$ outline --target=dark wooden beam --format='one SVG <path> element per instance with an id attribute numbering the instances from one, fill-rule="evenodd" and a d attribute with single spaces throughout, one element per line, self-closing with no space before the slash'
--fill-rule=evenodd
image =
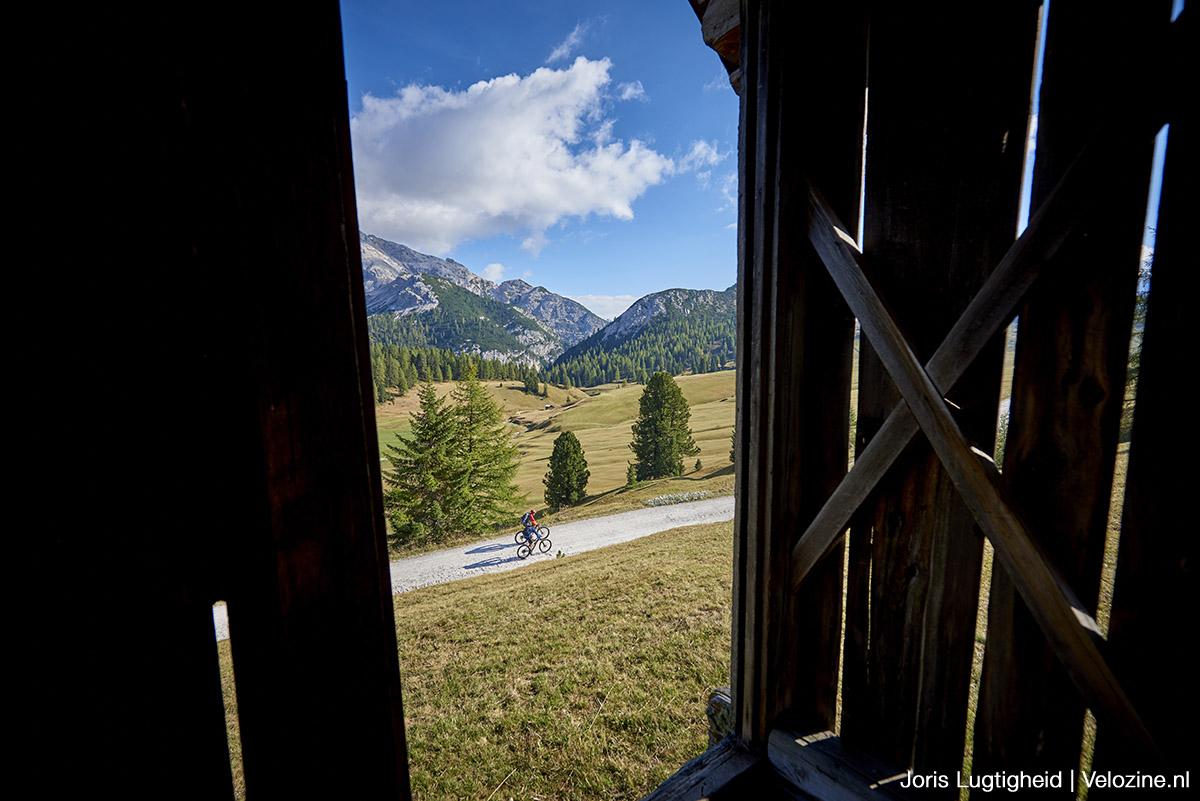
<path id="1" fill-rule="evenodd" d="M 720 791 L 763 762 L 761 756 L 752 753 L 733 738 L 728 738 L 687 763 L 642 801 L 698 801 L 715 797 Z"/>
<path id="2" fill-rule="evenodd" d="M 1161 113 L 1108 117 L 1032 216 L 1025 231 L 1011 247 L 926 364 L 925 370 L 942 393 L 947 394 L 992 338 L 1011 321 L 1028 292 L 1042 274 L 1066 267 L 1054 258 L 1079 221 L 1098 205 L 1106 202 L 1106 189 L 1143 173 L 1137 161 L 1122 159 L 1114 162 L 1109 155 L 1150 141 L 1164 118 Z M 854 514 L 920 428 L 906 405 L 901 403 L 895 407 L 862 452 L 858 453 L 850 471 L 793 548 L 793 587 L 798 587 L 813 565 L 833 548 Z"/>
<path id="3" fill-rule="evenodd" d="M 1102 119 L 1142 134 L 1107 150 L 1095 191 L 1104 202 L 1091 204 L 1053 260 L 1054 280 L 1041 283 L 1021 309 L 1003 475 L 1011 497 L 1029 523 L 1029 533 L 1090 614 L 1096 614 L 1108 525 L 1113 470 L 1124 398 L 1125 377 L 1155 133 L 1167 108 L 1147 87 L 1161 58 L 1167 33 L 1170 3 L 1160 0 L 1136 4 L 1117 14 L 1099 14 L 1093 3 L 1066 0 L 1050 4 L 1031 203 L 1036 208 L 1049 200 L 1050 193 Z M 1000 769 L 1035 774 L 1077 765 L 1083 738 L 1084 705 L 1035 619 L 1018 597 L 1009 571 L 996 571 L 992 578 L 985 659 L 977 717 L 974 762 L 983 773 Z"/>
<path id="4" fill-rule="evenodd" d="M 842 569 L 833 559 L 799 596 L 790 592 L 788 556 L 798 524 L 814 515 L 846 471 L 849 389 L 853 320 L 802 231 L 806 202 L 802 175 L 814 169 L 844 214 L 856 215 L 861 157 L 862 92 L 865 62 L 862 20 L 851 4 L 832 9 L 768 2 L 747 4 L 743 36 L 747 81 L 741 106 L 739 255 L 738 502 L 735 524 L 734 650 L 731 692 L 739 737 L 759 746 L 780 716 L 827 728 L 835 721 Z M 805 109 L 822 107 L 824 125 L 814 127 Z M 806 80 L 818 68 L 827 76 L 822 82 Z"/>
<path id="5" fill-rule="evenodd" d="M 1020 140 L 1027 126 L 1029 89 L 1036 32 L 1035 2 L 933 2 L 914 7 L 873 3 L 870 18 L 870 61 L 863 247 L 877 290 L 922 363 L 931 357 L 1015 238 L 1021 167 Z M 891 764 L 920 771 L 952 771 L 961 765 L 983 543 L 947 472 L 928 443 L 918 440 L 902 453 L 852 526 L 842 738 Z M 955 419 L 986 449 L 994 433 L 1001 371 L 1001 341 L 995 336 L 949 394 L 959 408 Z M 900 398 L 876 352 L 880 346 L 861 319 L 864 334 L 860 342 L 858 397 L 858 451 L 871 441 Z"/>
<path id="6" fill-rule="evenodd" d="M 1145 747 L 1152 747 L 1153 740 L 1098 650 L 1098 632 L 1093 618 L 1036 547 L 1025 525 L 1005 497 L 1001 479 L 990 456 L 972 447 L 952 417 L 946 405 L 857 264 L 858 250 L 846 242 L 845 230 L 815 189 L 811 195 L 813 212 L 809 234 L 847 301 L 855 312 L 865 333 L 876 343 L 879 355 L 978 523 L 994 545 L 998 559 L 1006 569 L 1082 695 L 1103 718 L 1132 733 Z"/>
<path id="7" fill-rule="evenodd" d="M 1189 770 L 1195 782 L 1200 741 L 1195 724 L 1200 708 L 1190 637 L 1181 636 L 1181 621 L 1195 621 L 1197 613 L 1197 539 L 1189 524 L 1193 489 L 1189 467 L 1179 461 L 1180 400 L 1189 397 L 1194 349 L 1190 315 L 1194 313 L 1194 246 L 1191 235 L 1198 210 L 1195 180 L 1187 175 L 1196 152 L 1196 125 L 1183 113 L 1171 120 L 1156 237 L 1149 302 L 1146 316 L 1121 526 L 1121 537 L 1108 643 L 1110 664 L 1158 739 L 1166 755 L 1166 771 L 1173 775 Z M 1147 762 L 1123 730 L 1099 723 L 1093 768 L 1126 772 L 1147 770 Z M 1120 791 L 1093 791 L 1097 797 L 1117 796 Z"/>
<path id="8" fill-rule="evenodd" d="M 41 240 L 66 254 L 58 277 L 79 300 L 72 324 L 30 348 L 50 373 L 66 358 L 79 366 L 73 378 L 89 394 L 87 443 L 92 469 L 63 481 L 44 472 L 59 501 L 35 503 L 48 531 L 37 564 L 53 581 L 54 604 L 37 604 L 39 657 L 51 665 L 37 680 L 39 751 L 51 765 L 35 771 L 44 795 L 59 797 L 111 788 L 132 797 L 212 798 L 233 797 L 211 609 L 216 600 L 228 601 L 247 790 L 252 797 L 406 798 L 408 783 L 395 634 L 381 509 L 338 4 L 184 4 L 81 9 L 35 26 L 52 32 L 73 91 L 71 123 L 39 145 L 48 186 L 74 186 L 79 222 Z M 58 454 L 67 452 L 45 440 L 38 448 Z"/>
<path id="9" fill-rule="evenodd" d="M 770 734 L 768 756 L 774 768 L 807 796 L 825 801 L 897 801 L 908 798 L 926 798 L 930 795 L 924 791 L 906 791 L 899 786 L 907 777 L 907 771 L 894 768 L 864 753 L 848 747 L 831 731 L 822 731 L 803 734 L 778 729 Z"/>

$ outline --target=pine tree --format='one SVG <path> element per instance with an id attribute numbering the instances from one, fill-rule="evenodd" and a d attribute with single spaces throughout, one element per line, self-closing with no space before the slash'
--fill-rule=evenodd
<path id="1" fill-rule="evenodd" d="M 463 367 L 462 378 L 453 393 L 453 410 L 458 432 L 455 447 L 464 469 L 468 502 L 461 512 L 459 526 L 461 533 L 482 533 L 492 526 L 512 521 L 523 498 L 513 481 L 518 465 L 519 453 L 508 425 L 504 422 L 502 410 L 478 379 L 475 364 L 470 362 Z"/>
<path id="2" fill-rule="evenodd" d="M 398 444 L 388 447 L 393 468 L 385 477 L 389 489 L 384 499 L 395 539 L 404 544 L 443 539 L 451 534 L 465 503 L 466 476 L 461 459 L 453 452 L 457 431 L 457 422 L 453 413 L 437 395 L 432 383 L 426 381 L 419 390 L 420 409 L 412 417 L 410 439 L 397 434 Z"/>
<path id="3" fill-rule="evenodd" d="M 584 499 L 586 486 L 590 475 L 581 445 L 573 432 L 567 431 L 559 435 L 554 442 L 553 451 L 549 461 L 549 469 L 544 478 L 545 489 L 544 498 L 546 505 L 554 512 L 565 506 L 575 506 Z"/>
<path id="4" fill-rule="evenodd" d="M 636 477 L 640 481 L 683 474 L 683 457 L 699 454 L 699 449 L 694 443 L 689 426 L 690 408 L 678 385 L 669 373 L 657 372 L 650 378 L 640 400 L 640 414 L 633 426 L 633 440 L 630 445 L 636 456 Z"/>

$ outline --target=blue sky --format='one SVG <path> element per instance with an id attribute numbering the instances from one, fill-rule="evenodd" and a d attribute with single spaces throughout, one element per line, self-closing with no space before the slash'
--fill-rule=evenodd
<path id="1" fill-rule="evenodd" d="M 525 0 L 427 3 L 342 0 L 341 6 L 360 229 L 434 255 L 451 257 L 494 281 L 520 278 L 578 300 L 609 319 L 642 295 L 673 287 L 724 289 L 736 281 L 736 178 L 738 103 L 716 55 L 703 44 L 698 21 L 685 0 L 615 1 L 603 5 Z"/>

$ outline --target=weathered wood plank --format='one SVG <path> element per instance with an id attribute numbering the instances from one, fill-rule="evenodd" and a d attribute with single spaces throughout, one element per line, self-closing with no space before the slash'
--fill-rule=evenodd
<path id="1" fill-rule="evenodd" d="M 810 175 L 833 194 L 830 203 L 857 220 L 861 162 L 862 87 L 865 81 L 865 23 L 857 3 L 844 3 L 835 8 L 812 4 L 800 14 L 788 4 L 789 15 L 776 22 L 775 50 L 785 52 L 779 135 L 775 285 L 774 378 L 776 397 L 770 443 L 773 451 L 770 474 L 780 549 L 776 557 L 785 566 L 797 530 L 816 513 L 845 474 L 854 320 L 802 230 L 807 204 L 804 174 Z M 829 728 L 836 721 L 843 569 L 836 557 L 813 576 L 813 586 L 782 602 L 793 610 L 795 647 L 784 661 L 782 648 L 774 656 L 793 685 L 779 704 L 794 725 Z M 790 565 L 779 576 L 783 581 L 772 592 L 790 593 Z M 810 108 L 823 109 L 824 125 L 812 126 Z M 801 80 L 823 69 L 824 81 Z"/>
<path id="2" fill-rule="evenodd" d="M 1030 524 L 1028 531 L 1063 579 L 1094 615 L 1098 596 L 1121 411 L 1153 144 L 1151 135 L 1106 153 L 1104 202 L 1092 207 L 1054 259 L 1058 281 L 1042 282 L 1021 310 L 1004 474 L 1012 499 Z M 1020 601 L 1007 571 L 996 571 L 992 579 L 987 644 L 976 727 L 974 762 L 983 773 L 1000 769 L 1036 773 L 1065 770 L 1078 764 L 1083 728 L 1083 703 L 1038 625 Z M 1147 97 L 1113 92 L 1129 54 L 1141 51 L 1140 43 L 1163 37 L 1170 19 L 1168 2 L 1142 2 L 1120 14 L 1098 14 L 1093 4 L 1068 0 L 1050 5 L 1032 204 L 1042 205 L 1103 114 L 1148 117 Z"/>
<path id="3" fill-rule="evenodd" d="M 722 789 L 762 761 L 761 755 L 753 754 L 733 738 L 727 738 L 720 743 L 687 763 L 642 801 L 698 801 L 712 797 Z"/>
<path id="4" fill-rule="evenodd" d="M 740 58 L 740 0 L 709 0 L 702 19 L 702 33 L 704 41 L 724 59 L 736 65 Z"/>
<path id="5" fill-rule="evenodd" d="M 752 287 L 742 283 L 743 336 L 754 350 L 743 361 L 739 430 L 749 441 L 750 464 L 739 464 L 743 512 L 737 521 L 738 541 L 748 544 L 742 572 L 758 601 L 742 600 L 755 625 L 741 628 L 746 659 L 735 658 L 734 693 L 741 737 L 761 743 L 773 721 L 786 714 L 815 725 L 830 726 L 835 719 L 841 607 L 841 566 L 832 561 L 800 596 L 791 593 L 787 558 L 800 520 L 813 516 L 845 472 L 853 320 L 802 231 L 807 202 L 802 178 L 811 167 L 835 193 L 840 209 L 856 213 L 860 152 L 855 145 L 861 125 L 861 90 L 864 68 L 862 29 L 844 23 L 847 8 L 836 9 L 841 35 L 796 48 L 797 30 L 828 31 L 832 12 L 812 12 L 802 18 L 787 3 L 764 3 L 754 9 L 757 78 L 743 101 L 743 156 L 754 151 L 754 186 L 743 188 L 742 244 L 739 273 L 752 279 Z M 816 65 L 844 64 L 835 77 L 818 87 L 802 80 Z M 811 126 L 802 110 L 810 105 L 826 108 L 828 127 Z M 734 599 L 744 597 L 739 583 Z"/>
<path id="6" fill-rule="evenodd" d="M 821 731 L 808 734 L 776 730 L 769 737 L 768 757 L 775 769 L 803 792 L 823 801 L 867 801 L 871 799 L 903 799 L 917 797 L 916 793 L 907 792 L 898 786 L 907 774 L 861 752 L 848 747 L 831 732 Z"/>
<path id="7" fill-rule="evenodd" d="M 741 0 L 688 0 L 701 23 L 702 37 L 705 43 L 717 53 L 730 77 L 731 84 L 735 92 L 740 95 L 742 70 L 740 66 L 741 54 Z"/>
<path id="8" fill-rule="evenodd" d="M 767 181 L 774 176 L 764 165 L 773 155 L 773 142 L 769 136 L 771 101 L 766 92 L 749 91 L 742 94 L 739 106 L 738 336 L 737 417 L 735 432 L 735 473 L 737 486 L 735 510 L 731 674 L 731 692 L 738 737 L 753 742 L 756 732 L 766 732 L 765 673 L 761 643 L 765 638 L 765 574 L 767 561 L 763 531 L 763 507 L 758 493 L 759 477 L 765 469 L 763 464 L 766 393 L 769 389 L 763 355 L 764 330 L 769 323 L 765 318 L 763 267 L 762 253 L 771 239 L 773 218 L 763 206 L 773 192 Z M 755 5 L 749 8 L 742 33 L 744 65 L 753 63 L 756 75 L 766 67 L 758 41 L 766 26 Z"/>
<path id="9" fill-rule="evenodd" d="M 1124 181 L 1134 163 L 1121 159 L 1110 167 L 1108 153 L 1149 141 L 1157 124 L 1153 119 L 1123 117 L 1109 120 L 1078 156 L 1049 197 L 1039 207 L 1022 234 L 1005 255 L 924 368 L 941 392 L 949 391 L 991 338 L 1012 320 L 1021 301 L 1043 272 L 1051 273 L 1064 264 L 1054 258 L 1074 227 L 1094 206 L 1105 201 L 1104 188 Z M 798 541 L 793 551 L 793 583 L 798 587 L 810 567 L 821 559 L 836 542 L 854 513 L 920 427 L 903 403 L 894 407 L 882 425 L 872 433 L 865 448 L 857 454 L 852 469 Z"/>
<path id="10" fill-rule="evenodd" d="M 1020 148 L 1006 144 L 1026 128 L 1037 6 L 1029 3 L 935 4 L 917 9 L 880 6 L 872 8 L 866 199 L 865 247 L 880 290 L 922 360 L 928 359 L 1014 240 L 1021 165 Z M 908 449 L 880 485 L 867 515 L 872 530 L 869 641 L 868 714 L 844 717 L 844 737 L 890 763 L 917 769 L 951 771 L 961 763 L 982 543 L 973 533 L 973 520 L 931 447 L 920 441 Z M 1000 344 L 996 339 L 954 388 L 959 419 L 981 443 L 991 441 L 999 392 Z M 881 421 L 896 403 L 888 376 L 867 346 L 860 348 L 859 423 Z M 851 559 L 868 558 L 852 548 Z"/>
<path id="11" fill-rule="evenodd" d="M 858 318 L 864 332 L 876 343 L 881 358 L 980 526 L 995 546 L 997 555 L 1070 674 L 1076 687 L 1102 718 L 1128 730 L 1142 743 L 1153 749 L 1153 740 L 1098 650 L 1095 620 L 1039 551 L 1005 495 L 1003 483 L 991 457 L 972 448 L 897 327 L 856 262 L 857 250 L 846 243 L 845 230 L 816 191 L 812 190 L 813 215 L 809 233 L 840 289 Z"/>

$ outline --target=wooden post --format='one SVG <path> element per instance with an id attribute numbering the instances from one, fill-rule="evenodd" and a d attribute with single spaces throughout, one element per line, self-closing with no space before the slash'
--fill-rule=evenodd
<path id="1" fill-rule="evenodd" d="M 53 605 L 35 604 L 41 634 L 32 643 L 51 668 L 39 674 L 34 692 L 42 705 L 33 739 L 49 766 L 35 772 L 45 795 L 67 797 L 72 784 L 110 788 L 133 797 L 210 798 L 233 797 L 211 611 L 215 600 L 228 601 L 247 791 L 254 798 L 407 798 L 408 781 L 394 622 L 383 525 L 338 8 L 328 1 L 300 9 L 280 2 L 242 7 L 206 3 L 88 10 L 39 26 L 63 36 L 61 56 L 73 79 L 86 76 L 71 113 L 70 141 L 45 143 L 57 163 L 67 163 L 83 216 L 52 240 L 64 263 L 59 278 L 79 296 L 78 319 L 32 349 L 49 369 L 78 352 L 78 380 L 90 397 L 88 429 L 72 444 L 89 452 L 87 472 L 44 472 L 39 483 L 55 489 L 59 502 L 36 504 L 54 531 L 35 565 L 47 572 Z M 57 459 L 68 451 L 41 442 Z"/>
<path id="2" fill-rule="evenodd" d="M 1004 475 L 1042 548 L 1091 613 L 1095 615 L 1107 525 L 1150 166 L 1152 140 L 1148 137 L 1108 155 L 1109 161 L 1123 160 L 1140 166 L 1130 169 L 1110 168 L 1110 174 L 1131 177 L 1106 189 L 1107 200 L 1077 225 L 1075 233 L 1055 257 L 1058 279 L 1041 284 L 1021 311 Z M 1078 765 L 1084 705 L 1024 604 L 1017 597 L 1007 572 L 993 571 L 986 655 L 976 729 L 974 767 L 982 773 L 998 770 L 1039 772 L 1067 770 Z M 1097 14 L 1093 5 L 1067 0 L 1050 4 L 1032 204 L 1037 209 L 1106 115 L 1146 115 L 1142 94 L 1118 91 L 1120 73 L 1154 30 L 1164 32 L 1169 19 L 1167 3 L 1142 3 L 1120 15 Z"/>
<path id="3" fill-rule="evenodd" d="M 1181 426 L 1187 427 L 1186 414 L 1178 402 L 1189 394 L 1189 371 L 1193 350 L 1186 320 L 1195 299 L 1185 274 L 1194 266 L 1194 250 L 1187 236 L 1195 218 L 1196 190 L 1186 177 L 1186 168 L 1195 152 L 1195 125 L 1182 117 L 1171 121 L 1137 391 L 1137 399 L 1127 475 L 1116 582 L 1109 631 L 1110 661 L 1167 758 L 1163 769 L 1171 775 L 1191 770 L 1192 787 L 1198 779 L 1196 759 L 1200 744 L 1195 723 L 1199 705 L 1193 653 L 1179 623 L 1196 619 L 1196 537 L 1187 524 L 1191 508 L 1189 469 L 1177 459 Z M 1127 733 L 1099 724 L 1093 769 L 1126 773 L 1154 769 L 1136 749 L 1131 749 Z M 1098 796 L 1115 796 L 1122 791 L 1093 791 Z"/>
<path id="4" fill-rule="evenodd" d="M 877 287 L 920 361 L 927 360 L 1015 238 L 1020 173 L 1036 27 L 1034 3 L 945 4 L 913 10 L 880 6 L 871 17 L 871 31 L 864 252 Z M 976 614 L 982 543 L 971 515 L 930 446 L 920 439 L 905 451 L 852 526 L 843 739 L 896 767 L 953 774 L 961 763 Z M 957 406 L 956 419 L 981 450 L 991 450 L 1000 374 L 1000 343 L 997 339 L 961 378 L 948 398 Z M 864 446 L 900 398 L 866 337 L 860 347 L 859 445 Z"/>
<path id="5" fill-rule="evenodd" d="M 832 727 L 835 720 L 841 605 L 842 561 L 837 555 L 821 565 L 798 595 L 790 592 L 789 555 L 793 543 L 845 473 L 853 320 L 805 236 L 806 172 L 823 185 L 845 219 L 857 219 L 865 55 L 861 12 L 854 7 L 796 9 L 792 3 L 745 2 L 741 28 L 743 81 L 740 150 L 739 327 L 738 504 L 736 517 L 733 668 L 732 689 L 739 736 L 752 744 L 763 747 L 769 730 L 784 717 L 803 727 Z"/>

